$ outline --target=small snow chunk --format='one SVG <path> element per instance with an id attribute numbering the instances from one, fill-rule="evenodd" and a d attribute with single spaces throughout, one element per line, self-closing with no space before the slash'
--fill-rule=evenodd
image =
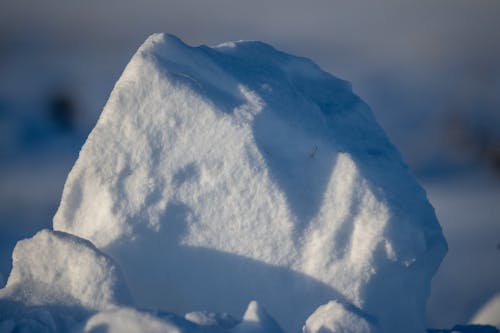
<path id="1" fill-rule="evenodd" d="M 236 47 L 236 43 L 234 42 L 225 42 L 220 44 L 219 44 L 214 47 L 217 48 L 229 48 L 231 49 Z"/>
<path id="2" fill-rule="evenodd" d="M 208 329 L 212 328 L 215 330 L 226 330 L 231 328 L 237 325 L 240 321 L 235 318 L 229 314 L 225 313 L 216 313 L 205 311 L 197 311 L 195 312 L 190 312 L 185 315 L 185 319 L 200 326 L 204 327 L 204 329 Z"/>
<path id="3" fill-rule="evenodd" d="M 94 333 L 104 331 L 108 333 L 141 333 L 145 332 L 150 333 L 175 333 L 188 332 L 175 324 L 164 319 L 159 318 L 148 313 L 142 312 L 129 308 L 118 308 L 118 309 L 101 312 L 96 314 L 89 319 L 79 333 Z"/>
<path id="4" fill-rule="evenodd" d="M 120 272 L 111 259 L 99 251 L 88 241 L 63 232 L 42 230 L 29 239 L 23 240 L 18 242 L 13 252 L 13 267 L 5 288 L 0 290 L 0 299 L 12 302 L 18 302 L 26 306 L 56 305 L 60 307 L 67 306 L 74 306 L 92 310 L 100 310 L 129 302 L 129 297 L 127 289 Z"/>
<path id="5" fill-rule="evenodd" d="M 276 321 L 267 313 L 263 307 L 259 305 L 256 301 L 251 301 L 248 306 L 243 317 L 242 322 L 233 329 L 230 333 L 282 333 L 283 331 Z"/>
<path id="6" fill-rule="evenodd" d="M 364 318 L 348 310 L 340 303 L 336 301 L 330 301 L 330 302 L 319 307 L 307 320 L 303 330 L 304 333 L 372 333 L 377 332 L 371 324 Z"/>

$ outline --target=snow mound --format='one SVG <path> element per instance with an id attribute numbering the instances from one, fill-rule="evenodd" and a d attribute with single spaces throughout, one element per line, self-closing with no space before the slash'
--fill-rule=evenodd
<path id="1" fill-rule="evenodd" d="M 476 324 L 489 325 L 495 326 L 500 328 L 500 293 L 497 293 L 481 307 L 473 317 L 470 323 Z"/>
<path id="2" fill-rule="evenodd" d="M 303 333 L 325 333 L 329 332 L 336 333 L 371 333 L 376 332 L 375 327 L 368 321 L 364 318 L 348 310 L 341 304 L 335 301 L 330 301 L 330 302 L 319 307 L 307 320 L 303 329 Z"/>
<path id="3" fill-rule="evenodd" d="M 243 317 L 243 321 L 230 332 L 234 333 L 282 333 L 283 331 L 275 320 L 255 301 L 251 301 L 248 306 Z"/>
<path id="4" fill-rule="evenodd" d="M 256 299 L 271 312 L 286 331 L 299 331 L 307 317 L 319 306 L 331 300 L 338 300 L 356 312 L 376 317 L 383 332 L 422 332 L 424 328 L 424 309 L 431 279 L 446 251 L 446 244 L 434 212 L 425 195 L 375 120 L 368 106 L 353 93 L 349 84 L 326 73 L 310 60 L 283 53 L 262 42 L 234 42 L 211 48 L 206 46 L 190 47 L 174 36 L 155 33 L 144 43 L 133 57 L 116 85 L 66 182 L 60 206 L 54 218 L 54 229 L 68 232 L 89 240 L 119 263 L 138 306 L 162 308 L 181 313 L 196 309 L 218 312 L 242 313 L 250 299 Z"/>
<path id="5" fill-rule="evenodd" d="M 18 242 L 13 253 L 13 267 L 5 288 L 0 290 L 0 301 L 19 304 L 25 307 L 47 306 L 72 307 L 93 311 L 103 310 L 121 304 L 126 304 L 131 301 L 127 289 L 120 272 L 111 259 L 95 248 L 90 242 L 62 232 L 42 230 L 31 238 Z"/>

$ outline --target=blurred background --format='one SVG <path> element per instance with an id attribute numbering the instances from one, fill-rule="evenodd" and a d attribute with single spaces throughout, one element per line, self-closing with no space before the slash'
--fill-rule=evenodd
<path id="1" fill-rule="evenodd" d="M 153 32 L 170 32 L 192 45 L 213 45 L 229 40 L 252 39 L 265 41 L 284 51 L 311 58 L 324 69 L 352 83 L 354 91 L 370 105 L 379 121 L 425 188 L 441 222 L 450 250 L 433 282 L 427 317 L 429 326 L 444 328 L 469 321 L 483 304 L 500 291 L 500 2 L 496 0 L 344 1 L 291 1 L 255 0 L 250 2 L 223 0 L 204 1 L 116 0 L 58 1 L 0 0 L 0 284 L 4 283 L 10 271 L 12 250 L 17 240 L 30 236 L 42 227 L 50 227 L 68 173 L 122 70 L 139 45 Z"/>

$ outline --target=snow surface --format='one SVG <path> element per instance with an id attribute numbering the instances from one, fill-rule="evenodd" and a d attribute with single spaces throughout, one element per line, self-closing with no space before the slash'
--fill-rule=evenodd
<path id="1" fill-rule="evenodd" d="M 88 239 L 118 262 L 123 270 L 133 297 L 140 306 L 162 308 L 181 313 L 198 309 L 220 312 L 240 313 L 251 299 L 258 299 L 287 331 L 299 331 L 307 317 L 320 305 L 332 300 L 339 300 L 366 318 L 373 318 L 382 332 L 422 332 L 424 328 L 424 309 L 431 279 L 446 251 L 446 245 L 433 210 L 424 193 L 378 125 L 368 107 L 352 92 L 349 84 L 326 73 L 308 59 L 291 56 L 260 42 L 238 42 L 213 48 L 188 46 L 172 35 L 155 34 L 144 43 L 126 67 L 67 180 L 60 206 L 54 218 L 54 228 Z"/>

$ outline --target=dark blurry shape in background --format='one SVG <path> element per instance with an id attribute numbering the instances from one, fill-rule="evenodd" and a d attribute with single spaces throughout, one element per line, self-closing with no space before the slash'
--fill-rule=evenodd
<path id="1" fill-rule="evenodd" d="M 263 1 L 241 2 L 227 0 L 199 1 L 114 0 L 106 1 L 59 1 L 0 0 L 0 274 L 8 276 L 11 252 L 17 240 L 31 235 L 42 227 L 49 227 L 60 198 L 65 179 L 86 137 L 93 126 L 115 82 L 132 54 L 148 35 L 155 32 L 170 32 L 195 45 L 202 43 L 211 45 L 230 40 L 253 39 L 266 41 L 280 49 L 311 58 L 326 70 L 351 82 L 355 91 L 370 105 L 380 122 L 426 188 L 438 214 L 451 249 L 434 281 L 428 312 L 429 326 L 447 327 L 466 322 L 489 297 L 500 290 L 500 252 L 496 250 L 500 235 L 500 40 L 500 2 L 493 0 L 395 1 Z"/>
<path id="2" fill-rule="evenodd" d="M 459 156 L 458 160 L 465 163 L 469 162 L 473 167 L 486 168 L 490 168 L 500 177 L 500 132 L 498 128 L 499 123 L 493 119 L 482 114 L 475 116 L 464 114 L 458 113 L 450 113 L 446 128 L 444 128 L 445 142 L 449 144 L 450 148 L 456 151 Z"/>
<path id="3" fill-rule="evenodd" d="M 74 100 L 69 93 L 62 91 L 54 93 L 48 100 L 48 115 L 52 122 L 56 125 L 57 129 L 63 132 L 73 132 L 76 128 L 76 120 L 77 112 L 76 105 Z"/>

